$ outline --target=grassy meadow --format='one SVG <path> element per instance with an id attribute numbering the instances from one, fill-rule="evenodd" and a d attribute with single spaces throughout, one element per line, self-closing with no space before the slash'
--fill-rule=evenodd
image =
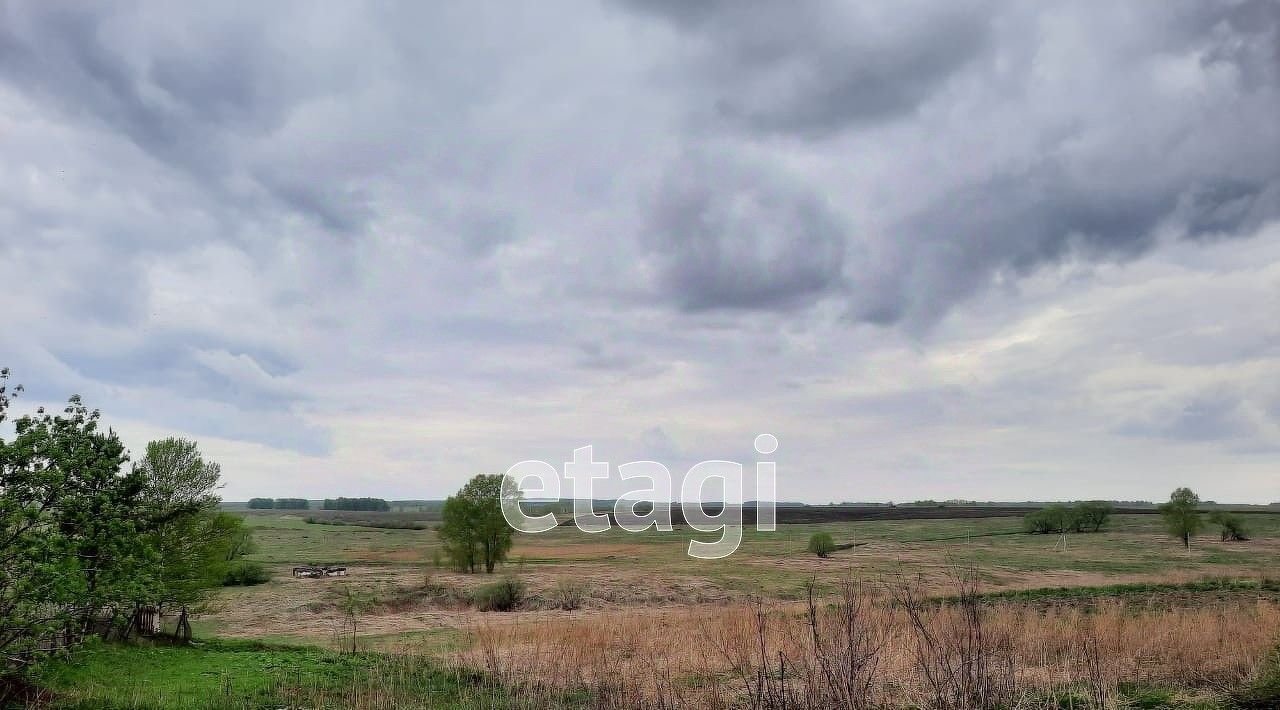
<path id="1" fill-rule="evenodd" d="M 781 526 L 774 532 L 745 531 L 740 551 L 725 560 L 704 561 L 686 555 L 687 540 L 712 535 L 693 531 L 585 534 L 570 526 L 518 538 L 509 560 L 495 575 L 465 575 L 438 566 L 440 545 L 431 518 L 407 513 L 366 514 L 338 525 L 307 521 L 307 512 L 246 513 L 258 549 L 249 557 L 266 565 L 274 578 L 264 585 L 224 589 L 196 621 L 196 648 L 91 648 L 88 663 L 49 669 L 50 707 L 547 707 L 804 707 L 781 701 L 818 692 L 802 684 L 821 679 L 834 637 L 876 659 L 863 681 L 868 698 L 944 708 L 924 670 L 918 635 L 943 648 L 973 632 L 973 620 L 954 610 L 957 597 L 971 601 L 992 656 L 1009 659 L 1008 673 L 980 679 L 1009 696 L 1008 707 L 1269 707 L 1280 625 L 1280 514 L 1248 514 L 1251 541 L 1222 543 L 1210 527 L 1187 550 L 1165 534 L 1157 515 L 1117 515 L 1103 532 L 1058 537 L 1025 534 L 1017 517 L 923 520 L 876 520 Z M 522 596 L 512 612 L 480 611 L 472 601 L 481 586 L 512 579 Z M 296 579 L 290 570 L 301 563 L 346 565 L 348 577 Z M 822 560 L 805 551 L 809 536 L 822 530 L 847 547 Z M 903 612 L 919 605 L 923 619 Z"/>

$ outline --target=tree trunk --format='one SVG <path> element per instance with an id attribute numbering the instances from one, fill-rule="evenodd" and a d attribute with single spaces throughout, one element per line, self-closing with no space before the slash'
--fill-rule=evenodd
<path id="1" fill-rule="evenodd" d="M 183 605 L 175 628 L 174 635 L 175 639 L 179 639 L 185 643 L 189 643 L 193 635 L 190 627 L 187 608 Z"/>

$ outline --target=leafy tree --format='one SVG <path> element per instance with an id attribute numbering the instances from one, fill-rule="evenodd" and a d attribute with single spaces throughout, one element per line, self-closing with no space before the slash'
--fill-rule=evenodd
<path id="1" fill-rule="evenodd" d="M 248 509 L 256 510 L 273 509 L 275 506 L 275 500 L 271 498 L 262 498 L 251 498 L 247 504 Z"/>
<path id="2" fill-rule="evenodd" d="M 99 411 L 89 409 L 74 395 L 59 415 L 42 410 L 13 420 L 13 439 L 0 439 L 0 674 L 39 660 L 51 648 L 76 644 L 88 633 L 127 632 L 140 606 L 173 602 L 184 606 L 199 601 L 206 590 L 221 583 L 227 563 L 251 549 L 251 539 L 240 517 L 217 512 L 218 465 L 202 461 L 195 443 L 175 438 L 149 444 L 144 458 L 126 472 L 127 453 L 115 432 L 102 429 Z M 11 402 L 7 370 L 0 370 L 0 423 L 8 419 Z"/>
<path id="3" fill-rule="evenodd" d="M 151 546 L 158 552 L 154 567 L 156 579 L 146 598 L 137 600 L 139 604 L 171 605 L 184 608 L 202 603 L 211 591 L 221 585 L 231 562 L 251 550 L 252 540 L 241 517 L 217 511 L 219 499 L 215 492 L 221 485 L 219 464 L 204 460 L 195 442 L 177 437 L 148 443 L 145 456 L 134 468 L 145 481 L 143 508 L 148 514 L 146 527 Z"/>
<path id="4" fill-rule="evenodd" d="M 1035 534 L 1059 534 L 1075 530 L 1077 515 L 1067 506 L 1060 504 L 1053 504 L 1031 512 L 1024 517 L 1024 529 L 1028 532 Z"/>
<path id="5" fill-rule="evenodd" d="M 14 420 L 12 441 L 0 440 L 0 659 L 4 667 L 33 662 L 54 638 L 61 644 L 74 643 L 101 623 L 113 624 L 116 612 L 144 593 L 151 580 L 147 563 L 153 555 L 140 532 L 143 522 L 135 513 L 144 485 L 140 476 L 121 472 L 128 456 L 115 433 L 101 430 L 99 413 L 84 406 L 79 397 L 72 397 L 60 415 L 48 414 L 42 409 Z M 0 421 L 6 420 L 9 410 L 8 369 L 0 370 Z"/>
<path id="6" fill-rule="evenodd" d="M 1168 502 L 1160 505 L 1159 510 L 1164 519 L 1169 534 L 1182 540 L 1186 549 L 1190 549 L 1190 540 L 1202 529 L 1203 521 L 1197 509 L 1200 502 L 1199 496 L 1186 487 L 1179 487 L 1171 494 Z"/>
<path id="7" fill-rule="evenodd" d="M 809 540 L 807 550 L 821 558 L 826 558 L 836 549 L 836 545 L 831 534 L 826 532 L 813 533 Z"/>
<path id="8" fill-rule="evenodd" d="M 1209 516 L 1211 522 L 1220 526 L 1221 530 L 1221 540 L 1224 542 L 1249 540 L 1248 531 L 1243 521 L 1239 516 L 1226 511 L 1216 511 Z"/>
<path id="9" fill-rule="evenodd" d="M 476 476 L 457 493 L 446 500 L 442 510 L 442 524 L 439 532 L 445 551 L 454 567 L 462 571 L 474 572 L 481 566 L 490 574 L 499 562 L 505 560 L 513 544 L 513 530 L 506 521 L 501 511 L 501 502 L 503 474 L 481 474 Z"/>
<path id="10" fill-rule="evenodd" d="M 1079 503 L 1075 507 L 1077 521 L 1082 531 L 1098 532 L 1106 525 L 1110 517 L 1114 512 L 1114 506 L 1104 501 L 1088 501 Z"/>

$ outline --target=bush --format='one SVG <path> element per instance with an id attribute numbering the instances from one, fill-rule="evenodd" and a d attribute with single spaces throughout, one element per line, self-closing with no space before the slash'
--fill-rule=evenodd
<path id="1" fill-rule="evenodd" d="M 814 533 L 810 538 L 808 545 L 808 552 L 814 553 L 821 558 L 829 557 L 827 556 L 837 548 L 831 534 L 824 532 Z"/>
<path id="2" fill-rule="evenodd" d="M 1024 531 L 1033 534 L 1051 534 L 1097 532 L 1106 524 L 1114 509 L 1109 503 L 1098 501 L 1089 501 L 1070 506 L 1059 504 L 1049 505 L 1041 509 L 1030 512 L 1024 518 Z"/>
<path id="3" fill-rule="evenodd" d="M 1106 525 L 1110 517 L 1114 512 L 1114 506 L 1104 501 L 1088 501 L 1080 503 L 1075 506 L 1079 525 L 1084 529 L 1094 532 L 1098 532 Z"/>
<path id="4" fill-rule="evenodd" d="M 238 561 L 230 564 L 227 569 L 223 581 L 223 586 L 251 586 L 265 583 L 271 580 L 271 576 L 262 564 L 256 562 Z"/>
<path id="5" fill-rule="evenodd" d="M 1065 531 L 1067 524 L 1067 510 L 1065 506 L 1059 505 L 1051 505 L 1044 508 L 1030 512 L 1024 518 L 1023 526 L 1025 531 L 1032 534 L 1058 534 Z"/>
<path id="6" fill-rule="evenodd" d="M 479 611 L 510 611 L 518 608 L 524 599 L 525 591 L 524 583 L 514 578 L 507 578 L 498 582 L 481 586 L 473 592 L 472 600 Z"/>
<path id="7" fill-rule="evenodd" d="M 570 580 L 560 580 L 552 594 L 552 600 L 555 606 L 562 610 L 575 610 L 581 607 L 586 596 L 584 588 L 580 583 Z"/>
<path id="8" fill-rule="evenodd" d="M 1210 516 L 1212 522 L 1221 526 L 1221 540 L 1225 542 L 1234 541 L 1249 541 L 1248 531 L 1243 521 L 1239 516 L 1223 511 L 1217 511 Z"/>

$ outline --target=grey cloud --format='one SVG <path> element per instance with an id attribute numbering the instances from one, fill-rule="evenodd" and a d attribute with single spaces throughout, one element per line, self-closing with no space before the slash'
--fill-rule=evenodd
<path id="1" fill-rule="evenodd" d="M 315 218 L 326 230 L 346 234 L 363 230 L 371 214 L 361 193 L 316 173 L 303 175 L 274 163 L 258 164 L 252 153 L 253 141 L 273 139 L 299 105 L 317 95 L 343 90 L 349 78 L 334 59 L 299 45 L 281 46 L 282 37 L 269 32 L 267 19 L 212 11 L 199 18 L 171 18 L 172 9 L 136 8 L 111 10 L 59 3 L 40 4 L 10 3 L 0 10 L 0 76 L 55 106 L 70 119 L 92 121 L 123 135 L 154 160 L 191 176 L 203 189 L 239 203 L 242 217 L 262 218 L 259 191 L 286 209 Z M 251 177 L 259 190 L 248 189 L 244 177 Z"/>
<path id="2" fill-rule="evenodd" d="M 156 53 L 139 56 L 128 44 L 135 30 L 110 11 L 74 5 L 7 3 L 3 27 L 0 31 L 0 62 L 6 78 L 54 101 L 70 114 L 88 115 L 129 136 L 134 143 L 160 159 L 204 172 L 225 164 L 218 127 L 224 124 L 244 129 L 249 121 L 260 124 L 279 111 L 275 92 L 252 86 L 267 66 L 244 31 L 228 32 L 205 45 L 210 54 L 200 54 L 201 47 L 174 41 L 167 50 L 149 46 Z"/>
<path id="3" fill-rule="evenodd" d="M 169 332 L 149 330 L 144 341 L 116 346 L 97 345 L 89 349 L 72 345 L 52 348 L 52 354 L 74 371 L 90 380 L 136 386 L 165 388 L 210 401 L 221 402 L 247 410 L 283 410 L 302 399 L 302 392 L 285 384 L 284 378 L 296 370 L 286 355 L 218 341 L 206 334 Z"/>
<path id="4" fill-rule="evenodd" d="M 687 310 L 784 308 L 809 303 L 826 294 L 839 283 L 844 256 L 846 224 L 818 195 L 781 176 L 723 159 L 694 157 L 675 166 L 664 180 L 651 206 L 645 240 L 661 270 L 660 286 L 672 300 Z"/>
<path id="5" fill-rule="evenodd" d="M 1135 256 L 1151 245 L 1152 229 L 1177 203 L 1174 195 L 1162 193 L 1109 194 L 1078 183 L 1055 165 L 1046 165 L 1026 174 L 995 177 L 986 183 L 960 189 L 898 227 L 899 239 L 885 245 L 888 252 L 875 263 L 856 265 L 851 290 L 851 315 L 856 319 L 888 326 L 905 319 L 931 321 L 987 284 L 993 274 L 1005 268 L 1019 275 L 1072 253 L 1095 258 Z"/>
<path id="6" fill-rule="evenodd" d="M 1188 442 L 1223 442 L 1255 450 L 1275 449 L 1280 442 L 1265 443 L 1271 438 L 1266 430 L 1266 423 L 1269 418 L 1273 427 L 1280 422 L 1269 416 L 1266 405 L 1255 393 L 1243 394 L 1228 388 L 1210 388 L 1159 405 L 1118 427 L 1119 432 L 1127 435 L 1159 438 Z"/>
<path id="7" fill-rule="evenodd" d="M 977 58 L 990 42 L 989 14 L 984 3 L 910 4 L 881 8 L 823 0 L 808 0 L 796 3 L 756 2 L 672 2 L 668 0 L 626 0 L 625 5 L 659 17 L 695 38 L 691 61 L 704 76 L 692 96 L 705 96 L 717 115 L 751 131 L 821 138 L 846 129 L 908 113 L 930 97 L 951 76 Z"/>
<path id="8" fill-rule="evenodd" d="M 1235 240 L 1280 216 L 1280 46 L 1275 2 L 1054 3 L 639 0 L 348 5 L 126 3 L 108 5 L 12 0 L 0 11 L 0 253 L 14 281 L 0 346 L 25 381 L 56 399 L 79 390 L 110 414 L 283 450 L 276 463 L 299 451 L 391 463 L 376 450 L 450 449 L 449 466 L 492 470 L 493 460 L 526 444 L 646 430 L 644 448 L 723 437 L 742 422 L 831 437 L 805 450 L 820 472 L 862 453 L 844 426 L 894 434 L 883 460 L 908 459 L 943 430 L 960 433 L 951 453 L 919 456 L 948 469 L 962 448 L 1015 465 L 1026 452 L 987 449 L 989 430 L 1038 427 L 1067 450 L 1087 426 L 1115 430 L 1141 362 L 1176 371 L 1247 370 L 1232 385 L 1267 378 L 1277 339 L 1256 311 L 1274 275 L 1236 273 L 1230 289 L 1216 279 L 1265 245 Z M 1158 297 L 1115 329 L 1060 340 L 1004 329 L 1067 302 L 1069 291 L 1151 265 L 1173 252 L 1177 263 L 1144 275 L 1193 270 L 1186 287 L 1206 297 L 1197 321 Z M 1232 426 L 1267 426 L 1257 400 L 1236 406 L 1205 393 L 1141 413 L 1142 437 L 1213 445 L 1261 440 L 1272 430 L 1228 436 Z M 1116 357 L 1115 403 L 1077 385 Z M 1108 287 L 1082 311 L 1110 313 L 1119 307 Z M 1231 253 L 1230 263 L 1199 264 L 1214 249 Z M 341 448 L 322 424 L 342 421 Z"/>

